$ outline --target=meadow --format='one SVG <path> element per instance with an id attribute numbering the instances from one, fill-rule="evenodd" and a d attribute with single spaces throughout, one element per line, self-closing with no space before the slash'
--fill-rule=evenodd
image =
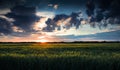
<path id="1" fill-rule="evenodd" d="M 0 43 L 0 70 L 120 70 L 120 43 Z"/>

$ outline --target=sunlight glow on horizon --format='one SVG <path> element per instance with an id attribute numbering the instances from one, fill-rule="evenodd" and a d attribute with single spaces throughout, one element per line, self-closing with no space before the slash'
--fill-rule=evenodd
<path id="1" fill-rule="evenodd" d="M 43 39 L 39 40 L 36 40 L 36 42 L 39 42 L 44 43 L 49 42 L 49 40 Z"/>

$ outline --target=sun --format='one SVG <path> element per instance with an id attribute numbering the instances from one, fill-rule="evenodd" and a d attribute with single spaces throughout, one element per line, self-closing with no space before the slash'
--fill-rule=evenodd
<path id="1" fill-rule="evenodd" d="M 50 42 L 49 41 L 45 39 L 41 39 L 40 41 L 39 39 L 39 42 L 44 43 Z"/>
<path id="2" fill-rule="evenodd" d="M 49 42 L 47 38 L 45 36 L 41 36 L 37 38 L 40 39 L 36 41 L 43 43 Z"/>

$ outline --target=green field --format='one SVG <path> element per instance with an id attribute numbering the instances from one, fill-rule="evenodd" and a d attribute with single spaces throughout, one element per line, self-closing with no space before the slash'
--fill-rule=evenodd
<path id="1" fill-rule="evenodd" d="M 120 43 L 50 43 L 29 43 L 0 43 L 0 70 L 120 70 Z"/>

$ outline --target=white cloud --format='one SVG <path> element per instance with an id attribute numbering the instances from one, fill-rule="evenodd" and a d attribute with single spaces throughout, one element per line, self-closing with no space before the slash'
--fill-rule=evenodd
<path id="1" fill-rule="evenodd" d="M 58 9 L 59 5 L 57 4 L 48 4 L 48 7 L 53 7 L 54 9 Z"/>
<path id="2" fill-rule="evenodd" d="M 55 8 L 53 9 L 58 9 L 59 5 L 57 4 L 56 3 L 53 7 Z"/>
<path id="3" fill-rule="evenodd" d="M 9 18 L 3 15 L 0 15 L 0 18 L 3 18 L 10 22 L 13 22 L 15 20 L 13 18 Z"/>
<path id="4" fill-rule="evenodd" d="M 6 14 L 11 11 L 9 10 L 11 9 L 0 9 L 0 14 Z"/>
<path id="5" fill-rule="evenodd" d="M 13 26 L 12 28 L 14 32 L 21 32 L 21 33 L 25 31 L 20 28 L 16 26 Z"/>
<path id="6" fill-rule="evenodd" d="M 36 15 L 39 16 L 45 17 L 48 18 L 54 18 L 55 14 L 56 13 L 52 12 L 40 11 L 41 12 L 37 12 Z"/>

